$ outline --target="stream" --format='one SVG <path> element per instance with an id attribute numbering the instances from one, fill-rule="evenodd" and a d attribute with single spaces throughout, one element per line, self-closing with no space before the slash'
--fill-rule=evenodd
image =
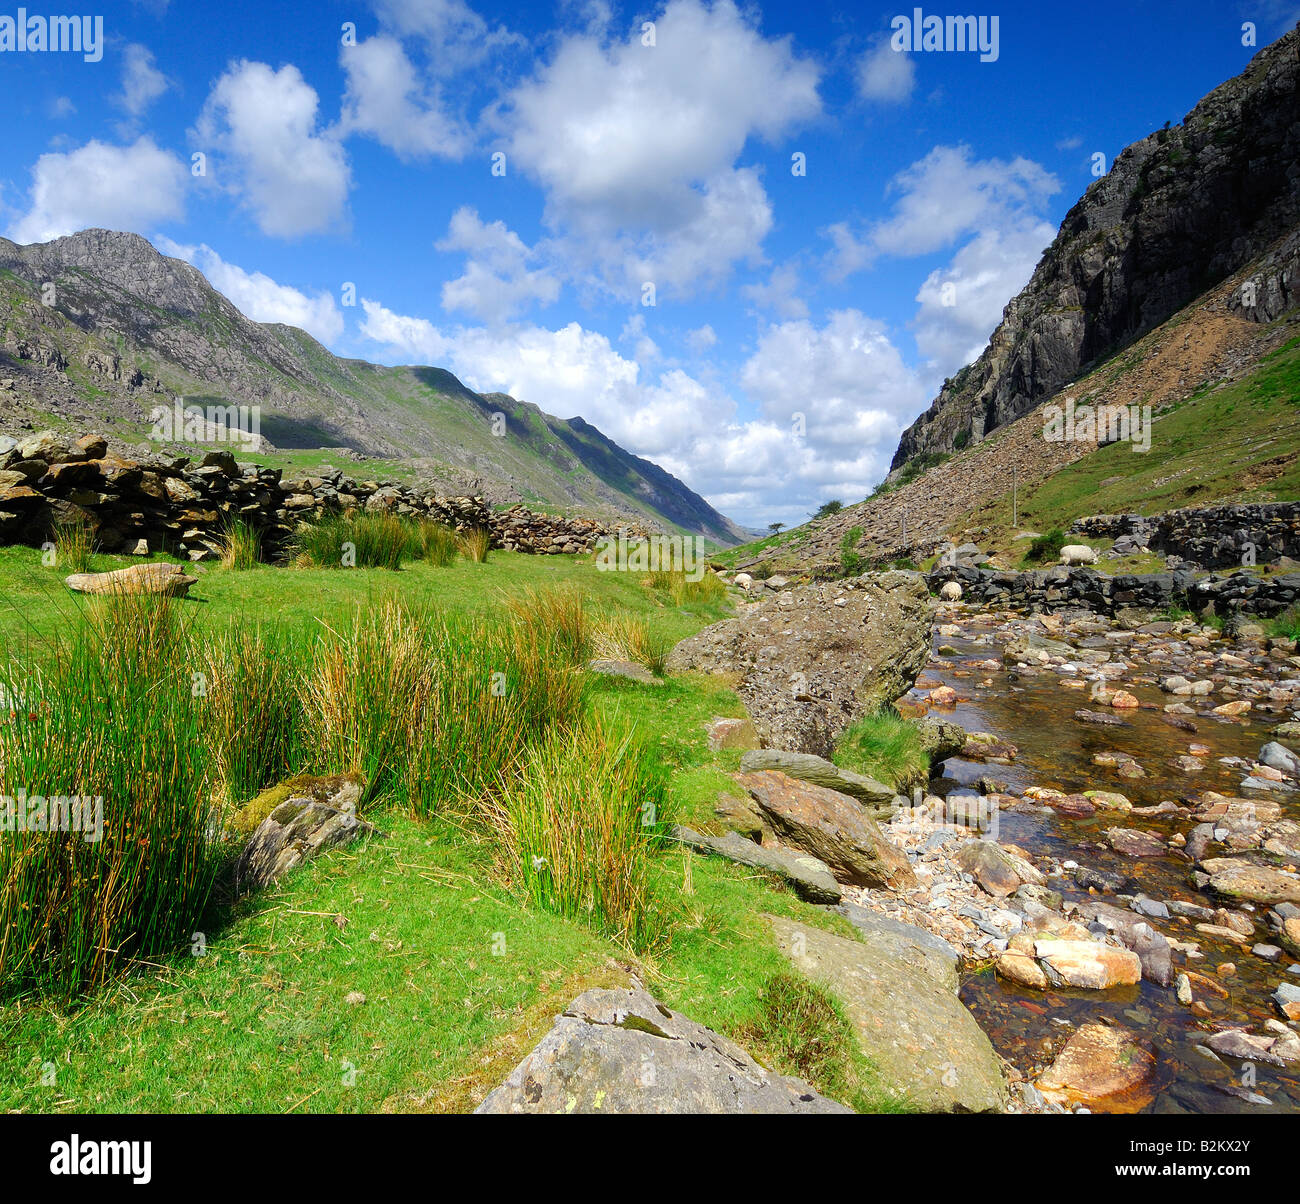
<path id="1" fill-rule="evenodd" d="M 1205 791 L 1280 804 L 1283 818 L 1300 820 L 1300 793 L 1282 781 L 1242 787 L 1263 746 L 1300 705 L 1294 649 L 1270 648 L 1265 638 L 1219 639 L 1191 623 L 1152 623 L 1131 632 L 1104 618 L 1048 620 L 955 607 L 941 612 L 930 666 L 899 708 L 956 722 L 969 732 L 991 732 L 1018 750 L 1007 764 L 951 757 L 930 789 L 940 796 L 992 776 L 1020 803 L 1000 809 L 997 840 L 1024 849 L 1065 900 L 1130 905 L 1134 896 L 1237 908 L 1256 922 L 1244 945 L 1203 934 L 1194 916 L 1159 916 L 1148 921 L 1168 938 L 1199 947 L 1200 959 L 1174 947 L 1173 974 L 1189 970 L 1213 980 L 1223 991 L 1198 991 L 1199 1015 L 1178 1001 L 1174 987 L 1151 982 L 1099 991 L 1025 988 L 974 966 L 964 976 L 962 997 L 1001 1055 L 1032 1081 L 1081 1023 L 1102 1021 L 1122 1025 L 1150 1041 L 1157 1053 L 1156 1082 L 1141 1110 L 1179 1113 L 1300 1112 L 1300 1063 L 1278 1066 L 1221 1056 L 1203 1045 L 1207 1035 L 1233 1024 L 1261 1033 L 1264 1021 L 1283 1019 L 1271 995 L 1281 981 L 1300 985 L 1300 956 L 1285 950 L 1272 962 L 1252 952 L 1253 945 L 1281 943 L 1266 921 L 1267 904 L 1233 904 L 1196 888 L 1191 857 L 1175 844 L 1158 856 L 1126 857 L 1105 844 L 1105 831 L 1113 826 L 1150 831 L 1166 842 L 1202 822 L 1188 811 Z M 1023 796 L 1033 786 L 1077 794 L 1089 789 L 1120 792 L 1138 809 L 1171 800 L 1180 810 L 1145 816 L 1099 809 L 1092 815 L 1068 815 Z M 1091 893 L 1077 884 L 1067 862 L 1120 875 L 1128 881 L 1115 893 Z M 1139 700 L 1140 708 L 1116 710 L 1089 695 L 1103 673 Z M 1177 696 L 1161 690 L 1160 681 L 1174 673 L 1215 682 L 1208 696 Z M 1095 763 L 1097 754 L 1133 759 L 1146 776 L 1121 776 L 1116 765 Z M 1080 709 L 1121 717 L 1126 726 L 1090 726 L 1075 717 Z M 1248 714 L 1231 718 L 1211 713 L 1213 707 L 1243 697 L 1253 701 Z M 959 695 L 954 705 L 934 706 L 929 692 L 942 683 Z M 1002 655 L 1009 640 L 1030 638 L 1031 648 L 1020 660 Z M 1093 664 L 1066 659 L 1061 646 L 1092 652 Z M 1171 726 L 1165 707 L 1182 703 L 1182 709 Z M 1237 856 L 1215 844 L 1206 856 Z M 1105 670 L 1095 660 L 1108 652 Z"/>

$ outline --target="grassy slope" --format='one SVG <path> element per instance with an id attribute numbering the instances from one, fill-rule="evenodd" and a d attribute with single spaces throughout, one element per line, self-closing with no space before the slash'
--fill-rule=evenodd
<path id="1" fill-rule="evenodd" d="M 633 964 L 662 999 L 702 1022 L 737 1034 L 752 1024 L 771 976 L 787 967 L 763 933 L 762 913 L 777 912 L 849 935 L 845 921 L 806 905 L 751 871 L 671 850 L 657 859 L 657 897 L 674 918 L 670 942 L 639 961 L 582 926 L 530 908 L 494 880 L 491 849 L 447 821 L 420 823 L 381 805 L 369 813 L 387 838 L 334 851 L 294 873 L 207 934 L 203 957 L 182 951 L 162 965 L 148 966 L 74 1013 L 31 1001 L 0 1009 L 0 1109 L 26 1111 L 284 1111 L 465 1110 L 501 1079 L 569 1001 L 586 986 L 620 982 Z M 533 585 L 577 580 L 600 607 L 650 616 L 651 625 L 676 639 L 718 616 L 718 610 L 673 608 L 623 574 L 598 574 L 588 561 L 498 554 L 485 565 L 414 566 L 399 573 L 260 569 L 240 575 L 211 569 L 193 592 L 196 621 L 213 628 L 254 615 L 279 629 L 305 629 L 397 589 L 410 600 L 462 610 L 494 610 L 508 593 Z M 673 798 L 686 820 L 703 825 L 739 754 L 708 752 L 701 728 L 712 715 L 744 713 L 735 695 L 715 679 L 680 677 L 657 687 L 604 678 L 595 685 L 595 706 L 635 717 L 674 767 Z M 46 638 L 74 617 L 74 602 L 29 549 L 0 549 L 0 648 Z M 887 1091 L 855 1053 L 848 1055 L 859 1106 L 892 1107 Z M 344 1002 L 354 990 L 367 996 L 364 1005 Z M 126 562 L 98 556 L 99 569 Z"/>

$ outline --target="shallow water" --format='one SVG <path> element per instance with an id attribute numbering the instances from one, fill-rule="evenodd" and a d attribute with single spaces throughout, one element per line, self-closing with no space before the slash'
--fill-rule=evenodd
<path id="1" fill-rule="evenodd" d="M 1300 819 L 1300 796 L 1295 792 L 1242 790 L 1244 771 L 1219 765 L 1219 757 L 1254 758 L 1286 713 L 1253 711 L 1241 721 L 1189 715 L 1197 732 L 1178 731 L 1160 719 L 1162 705 L 1172 700 L 1154 684 L 1134 684 L 1175 671 L 1155 663 L 1148 669 L 1142 652 L 1171 637 L 1139 636 L 1127 650 L 1113 653 L 1135 665 L 1119 684 L 1156 709 L 1121 712 L 1131 727 L 1091 727 L 1073 718 L 1076 709 L 1111 710 L 1088 700 L 1088 691 L 1061 687 L 1061 675 L 1050 669 L 1026 676 L 1016 670 L 971 668 L 965 661 L 1001 658 L 1003 643 L 976 642 L 999 627 L 991 617 L 975 614 L 958 618 L 963 634 L 935 638 L 936 654 L 923 677 L 949 685 L 970 699 L 930 713 L 960 723 L 967 731 L 989 731 L 1019 747 L 1012 765 L 990 764 L 954 758 L 944 764 L 945 783 L 971 785 L 984 774 L 1000 779 L 1017 796 L 1030 786 L 1054 787 L 1071 794 L 1093 789 L 1119 791 L 1138 808 L 1167 800 L 1185 804 L 1205 790 L 1279 802 L 1288 818 Z M 1256 907 L 1256 932 L 1245 947 L 1214 940 L 1195 930 L 1195 919 L 1176 917 L 1148 921 L 1168 937 L 1198 943 L 1205 957 L 1196 961 L 1174 952 L 1174 973 L 1189 969 L 1213 979 L 1229 991 L 1227 1000 L 1206 1000 L 1214 1015 L 1205 1022 L 1177 1002 L 1174 990 L 1145 980 L 1137 986 L 1106 991 L 1034 991 L 996 978 L 991 969 L 966 976 L 961 995 L 1002 1055 L 1031 1079 L 1046 1067 L 1077 1025 L 1109 1019 L 1136 1031 L 1153 1043 L 1158 1055 L 1158 1089 L 1147 1111 L 1300 1113 L 1300 1068 L 1231 1062 L 1197 1046 L 1216 1029 L 1242 1023 L 1259 1032 L 1265 1018 L 1281 1018 L 1269 996 L 1280 981 L 1300 982 L 1287 968 L 1298 960 L 1284 952 L 1280 963 L 1268 963 L 1249 951 L 1254 943 L 1278 943 L 1263 918 L 1267 907 Z M 1191 860 L 1174 848 L 1159 858 L 1130 858 L 1098 845 L 1108 827 L 1148 829 L 1167 839 L 1176 832 L 1188 834 L 1198 821 L 1182 813 L 1145 817 L 1102 810 L 1081 819 L 1053 812 L 1002 811 L 996 838 L 1028 850 L 1041 868 L 1043 856 L 1122 873 L 1136 881 L 1138 891 L 1158 900 L 1183 899 L 1214 907 L 1219 903 L 1193 886 Z M 1126 752 L 1141 764 L 1149 776 L 1133 781 L 1091 761 L 1097 752 Z M 1047 883 L 1069 900 L 1098 900 L 1124 907 L 1115 895 L 1090 895 L 1065 875 Z M 1209 746 L 1203 773 L 1186 774 L 1172 764 L 1193 742 Z M 1273 661 L 1262 671 L 1236 670 L 1244 676 L 1295 677 L 1293 668 Z M 1236 977 L 1220 977 L 1216 969 L 1227 961 L 1238 967 Z M 938 656 L 940 644 L 955 649 L 956 655 Z M 917 690 L 909 700 L 923 701 L 926 692 Z M 1079 677 L 1086 678 L 1091 666 L 1080 665 Z M 1226 699 L 1217 693 L 1204 709 Z"/>

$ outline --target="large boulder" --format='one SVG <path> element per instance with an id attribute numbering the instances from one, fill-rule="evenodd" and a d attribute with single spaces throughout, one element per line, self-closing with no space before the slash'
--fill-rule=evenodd
<path id="1" fill-rule="evenodd" d="M 95 595 L 160 595 L 185 597 L 198 579 L 185 573 L 180 565 L 159 562 L 132 566 L 128 568 L 102 573 L 73 574 L 64 580 L 67 587 L 76 592 Z"/>
<path id="2" fill-rule="evenodd" d="M 766 1070 L 736 1043 L 662 1005 L 640 987 L 621 989 L 593 989 L 577 997 L 537 1046 L 478 1107 L 475 1114 L 844 1114 L 851 1110 L 821 1095 L 804 1081 Z"/>
<path id="3" fill-rule="evenodd" d="M 905 695 L 928 660 L 934 603 L 918 573 L 886 572 L 830 584 L 813 584 L 775 593 L 745 608 L 739 616 L 713 625 L 677 645 L 667 660 L 673 671 L 695 670 L 736 676 L 737 688 L 767 745 L 828 757 L 836 739 L 857 716 Z"/>
<path id="4" fill-rule="evenodd" d="M 779 839 L 809 853 L 826 863 L 839 881 L 855 885 L 910 890 L 917 882 L 905 853 L 894 845 L 860 804 L 849 796 L 798 780 L 778 771 L 741 774 L 738 779 L 768 818 Z"/>
<path id="5" fill-rule="evenodd" d="M 958 997 L 957 960 L 936 947 L 930 935 L 900 923 L 874 919 L 858 912 L 854 923 L 863 939 L 854 941 L 782 917 L 768 916 L 776 943 L 798 970 L 839 997 L 863 1053 L 877 1073 L 877 1087 L 906 1109 L 923 1112 L 999 1112 L 1005 1107 L 1006 1089 L 1001 1064 L 985 1034 Z"/>

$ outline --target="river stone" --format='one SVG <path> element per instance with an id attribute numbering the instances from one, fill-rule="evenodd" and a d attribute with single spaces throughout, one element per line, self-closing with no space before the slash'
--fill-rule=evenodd
<path id="1" fill-rule="evenodd" d="M 1217 893 L 1230 898 L 1269 904 L 1283 902 L 1300 903 L 1300 877 L 1233 858 L 1212 858 L 1202 861 L 1202 867 L 1210 876 L 1210 887 Z"/>
<path id="2" fill-rule="evenodd" d="M 1142 830 L 1119 828 L 1111 828 L 1106 833 L 1107 841 L 1115 851 L 1125 856 L 1136 858 L 1143 858 L 1163 856 L 1168 850 L 1163 841 L 1152 833 Z"/>
<path id="3" fill-rule="evenodd" d="M 75 592 L 96 595 L 137 595 L 146 594 L 184 597 L 199 579 L 186 574 L 180 565 L 160 562 L 139 565 L 104 573 L 91 573 L 73 574 L 65 579 L 66 586 Z"/>
<path id="4" fill-rule="evenodd" d="M 861 926 L 862 941 L 847 939 L 776 916 L 768 916 L 778 947 L 800 971 L 838 996 L 853 1027 L 863 1053 L 877 1071 L 879 1086 L 909 1110 L 924 1112 L 1002 1112 L 1007 1094 L 1001 1065 L 986 1035 L 957 996 L 958 977 L 955 962 L 919 939 L 910 939 L 903 924 L 876 930 Z"/>
<path id="5" fill-rule="evenodd" d="M 773 749 L 758 749 L 744 752 L 739 765 L 742 772 L 779 771 L 789 776 L 858 799 L 877 820 L 888 820 L 894 812 L 895 791 L 874 779 L 840 767 L 819 756 Z"/>
<path id="6" fill-rule="evenodd" d="M 1015 892 L 1022 884 L 1041 885 L 1043 881 L 1042 874 L 1027 862 L 1011 853 L 992 840 L 981 839 L 968 841 L 957 851 L 957 862 L 965 872 L 970 873 L 986 892 L 996 898 L 1003 898 Z"/>
<path id="7" fill-rule="evenodd" d="M 766 847 L 755 843 L 734 832 L 718 836 L 699 833 L 687 827 L 679 826 L 673 829 L 673 837 L 702 851 L 716 854 L 738 863 L 768 870 L 786 880 L 801 898 L 813 903 L 831 905 L 838 904 L 842 897 L 841 887 L 825 863 L 812 856 L 777 847 Z"/>
<path id="8" fill-rule="evenodd" d="M 1155 1055 L 1149 1044 L 1127 1029 L 1100 1024 L 1086 1024 L 1076 1032 L 1037 1083 L 1038 1088 L 1047 1099 L 1062 1105 L 1084 1105 L 1092 1111 L 1114 1113 L 1134 1113 L 1147 1106 L 1154 1096 Z"/>
<path id="9" fill-rule="evenodd" d="M 1279 743 L 1271 742 L 1264 745 L 1258 758 L 1261 763 L 1282 772 L 1293 778 L 1300 778 L 1300 757 Z"/>
<path id="10" fill-rule="evenodd" d="M 819 1094 L 805 1081 L 766 1070 L 736 1043 L 678 1013 L 673 1013 L 639 986 L 625 989 L 592 989 L 576 998 L 534 1049 L 478 1107 L 475 1114 L 837 1114 L 852 1110 Z"/>
<path id="11" fill-rule="evenodd" d="M 861 886 L 911 889 L 917 882 L 905 853 L 891 842 L 859 802 L 846 795 L 773 771 L 741 774 L 737 779 L 768 817 L 779 838 L 827 863 L 839 881 Z"/>
<path id="12" fill-rule="evenodd" d="M 1098 923 L 1117 936 L 1126 948 L 1137 955 L 1141 965 L 1143 978 L 1167 987 L 1173 979 L 1172 948 L 1165 935 L 1135 913 L 1098 901 L 1086 900 L 1074 905 L 1072 914 L 1083 921 Z"/>
<path id="13" fill-rule="evenodd" d="M 1050 984 L 1046 974 L 1035 959 L 1025 954 L 1012 952 L 1008 950 L 1000 954 L 995 966 L 996 975 L 1020 985 L 1040 990 L 1047 990 Z"/>
<path id="14" fill-rule="evenodd" d="M 1035 953 L 1051 981 L 1056 985 L 1094 990 L 1137 984 L 1143 975 L 1139 957 L 1131 951 L 1093 941 L 1075 940 L 1040 939 L 1035 941 Z"/>
<path id="15" fill-rule="evenodd" d="M 837 738 L 856 718 L 880 706 L 893 703 L 909 691 L 929 658 L 934 603 L 920 574 L 891 571 L 828 584 L 816 583 L 787 590 L 747 606 L 742 614 L 713 625 L 678 644 L 668 656 L 668 668 L 739 676 L 737 690 L 767 745 L 828 756 Z"/>
<path id="16" fill-rule="evenodd" d="M 1300 918 L 1292 917 L 1284 920 L 1279 937 L 1283 946 L 1291 953 L 1300 956 Z"/>

